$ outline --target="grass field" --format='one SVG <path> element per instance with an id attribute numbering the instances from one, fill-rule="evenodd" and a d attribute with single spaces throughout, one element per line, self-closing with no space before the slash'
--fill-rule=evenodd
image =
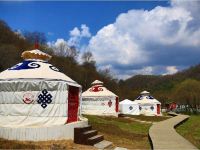
<path id="1" fill-rule="evenodd" d="M 200 149 L 200 115 L 192 115 L 186 122 L 176 128 L 177 132 L 180 134 L 192 143 L 197 147 Z"/>
<path id="2" fill-rule="evenodd" d="M 170 118 L 170 116 L 158 116 L 160 117 L 156 116 L 145 116 L 141 115 L 137 116 L 130 115 L 126 115 L 126 116 L 140 120 L 145 121 L 153 122 L 157 122 L 165 120 Z"/>
<path id="3" fill-rule="evenodd" d="M 91 124 L 95 130 L 96 129 L 101 133 L 99 134 L 103 134 L 105 139 L 113 142 L 114 146 L 127 147 L 125 148 L 134 149 L 150 149 L 150 145 L 148 139 L 148 131 L 151 125 L 152 124 L 144 124 L 130 120 L 131 119 L 119 118 L 112 117 L 108 117 L 92 116 L 88 115 L 86 116 L 89 120 L 89 124 Z"/>

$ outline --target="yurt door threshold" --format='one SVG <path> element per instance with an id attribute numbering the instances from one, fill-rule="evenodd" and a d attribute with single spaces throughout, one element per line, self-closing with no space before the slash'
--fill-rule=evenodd
<path id="1" fill-rule="evenodd" d="M 76 87 L 69 86 L 68 101 L 68 118 L 67 123 L 73 122 L 77 121 L 78 117 L 78 113 L 79 97 L 79 89 L 80 88 Z"/>

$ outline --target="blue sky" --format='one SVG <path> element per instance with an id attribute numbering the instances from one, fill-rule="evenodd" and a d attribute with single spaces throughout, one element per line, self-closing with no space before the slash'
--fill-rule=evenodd
<path id="1" fill-rule="evenodd" d="M 57 2 L 53 1 L 45 2 L 40 2 L 34 1 L 30 2 L 24 1 L 20 1 L 16 2 L 0 2 L 0 18 L 6 21 L 12 29 L 16 29 L 32 31 L 38 31 L 46 33 L 49 41 L 55 40 L 58 38 L 69 38 L 69 31 L 75 27 L 79 27 L 81 24 L 85 24 L 90 27 L 90 32 L 94 35 L 100 29 L 104 26 L 110 23 L 115 21 L 116 17 L 121 13 L 126 12 L 131 9 L 145 9 L 149 10 L 153 8 L 158 5 L 166 6 L 168 3 L 167 1 L 155 2 L 149 2 L 145 1 L 141 2 L 104 2 L 106 1 L 98 2 L 93 1 L 89 2 L 76 2 L 78 1 L 73 2 L 63 1 Z M 54 33 L 48 36 L 48 32 Z"/>
<path id="2" fill-rule="evenodd" d="M 28 31 L 36 31 L 45 32 L 50 46 L 54 47 L 56 52 L 56 47 L 61 43 L 68 45 L 76 43 L 81 52 L 90 50 L 93 54 L 99 69 L 109 68 L 116 77 L 124 79 L 136 74 L 171 74 L 188 67 L 199 63 L 200 48 L 200 1 L 184 1 L 173 0 L 169 1 L 123 1 L 97 2 L 99 1 L 82 2 L 74 1 L 76 2 L 62 1 L 58 2 L 52 1 L 42 2 L 32 1 L 0 2 L 0 19 L 5 20 L 13 30 Z"/>

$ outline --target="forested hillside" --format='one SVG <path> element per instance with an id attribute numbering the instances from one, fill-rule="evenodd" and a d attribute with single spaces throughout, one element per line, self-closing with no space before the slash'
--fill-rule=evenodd
<path id="1" fill-rule="evenodd" d="M 189 104 L 193 105 L 200 104 L 200 65 L 194 66 L 190 68 L 172 75 L 159 76 L 151 75 L 137 75 L 130 78 L 126 80 L 118 80 L 113 78 L 111 73 L 107 70 L 99 70 L 96 68 L 96 64 L 91 52 L 85 52 L 81 57 L 83 62 L 79 63 L 76 58 L 79 54 L 77 49 L 74 47 L 70 47 L 68 54 L 59 55 L 55 54 L 46 44 L 46 39 L 44 34 L 39 32 L 27 32 L 22 35 L 15 32 L 3 21 L 0 21 L 0 52 L 1 56 L 0 63 L 0 72 L 22 61 L 21 57 L 21 53 L 25 50 L 29 50 L 34 49 L 34 42 L 36 37 L 40 44 L 40 48 L 45 52 L 50 53 L 54 57 L 49 61 L 70 77 L 77 82 L 82 85 L 84 91 L 90 86 L 91 82 L 97 79 L 103 81 L 106 87 L 115 93 L 119 95 L 120 100 L 127 98 L 134 100 L 139 94 L 142 90 L 146 90 L 151 92 L 154 97 L 155 97 L 163 103 L 172 101 L 176 101 L 180 103 Z"/>

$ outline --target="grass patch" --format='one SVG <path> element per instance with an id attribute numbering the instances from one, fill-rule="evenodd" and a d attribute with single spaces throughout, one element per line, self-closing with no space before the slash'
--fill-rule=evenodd
<path id="1" fill-rule="evenodd" d="M 192 143 L 197 147 L 200 149 L 200 115 L 192 115 L 187 121 L 176 128 L 177 132 L 180 134 Z"/>
<path id="2" fill-rule="evenodd" d="M 148 139 L 148 131 L 151 125 L 152 124 L 144 124 L 130 120 L 130 119 L 123 118 L 107 117 L 99 116 L 85 115 L 89 120 L 89 124 L 91 124 L 95 130 L 96 129 L 101 133 L 99 134 L 103 134 L 106 140 L 112 141 L 115 146 L 125 147 L 131 149 L 150 149 L 150 145 Z"/>
<path id="3" fill-rule="evenodd" d="M 135 116 L 137 115 L 133 116 L 135 115 L 126 115 L 126 116 L 140 120 L 144 121 L 155 122 L 159 122 L 170 118 L 170 116 L 145 116 L 141 115 Z"/>

